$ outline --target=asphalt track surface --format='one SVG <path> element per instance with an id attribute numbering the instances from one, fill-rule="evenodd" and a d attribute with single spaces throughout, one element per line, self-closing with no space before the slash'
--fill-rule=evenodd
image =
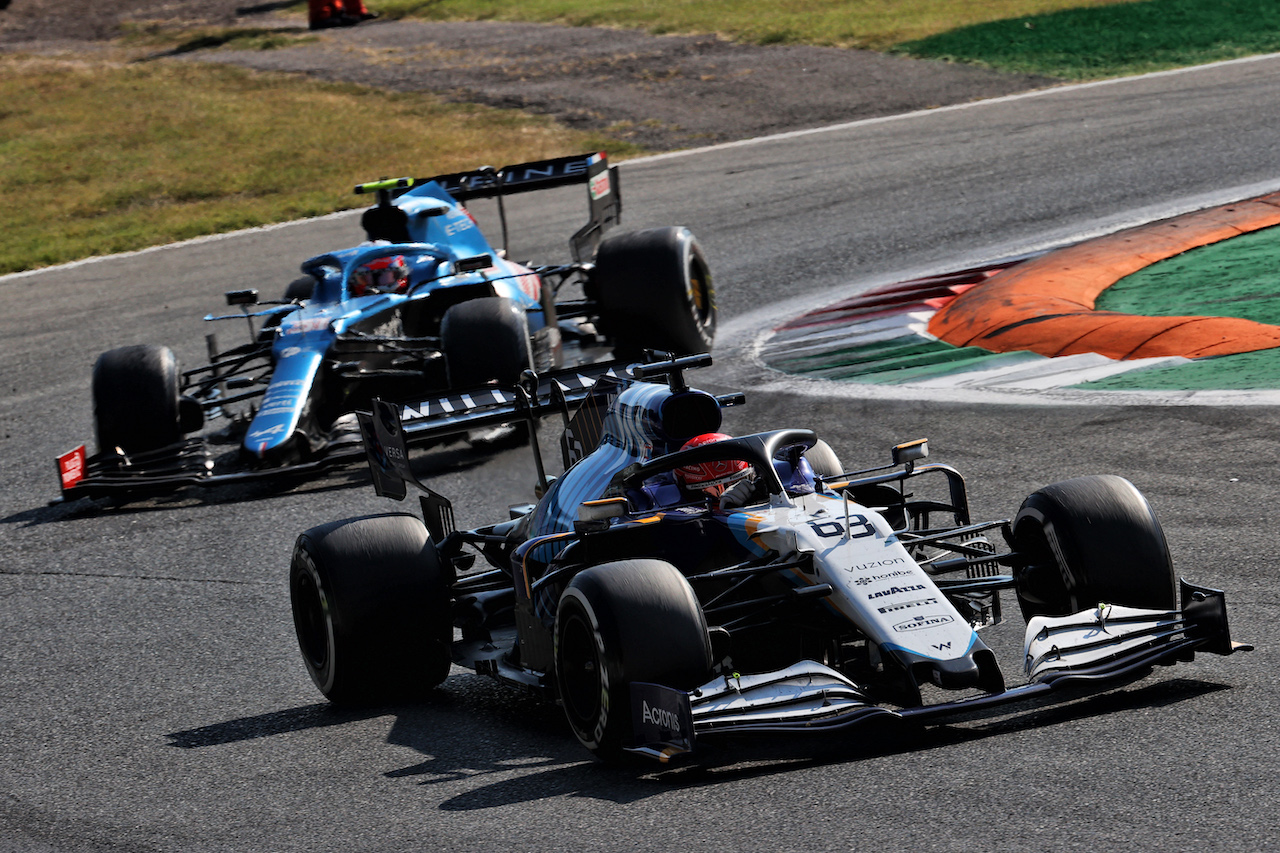
<path id="1" fill-rule="evenodd" d="M 849 467 L 880 463 L 892 442 L 928 435 L 935 457 L 967 472 L 975 516 L 1007 518 L 1034 487 L 1074 475 L 1108 472 L 1129 477 L 1148 495 L 1163 523 L 1181 574 L 1228 591 L 1234 636 L 1259 645 L 1252 654 L 1201 658 L 1104 695 L 920 733 L 879 731 L 834 742 L 745 743 L 710 754 L 704 766 L 671 771 L 613 770 L 587 760 L 555 710 L 458 670 L 426 704 L 347 715 L 328 709 L 305 676 L 292 635 L 284 573 L 293 538 L 302 528 L 338 517 L 388 509 L 356 472 L 292 490 L 225 491 L 110 511 L 44 506 L 55 493 L 53 456 L 92 435 L 87 382 L 97 352 L 132 342 L 170 343 L 188 365 L 199 362 L 205 330 L 197 322 L 232 287 L 282 288 L 302 257 L 352 241 L 357 219 L 348 215 L 0 280 L 4 399 L 0 406 L 0 636 L 0 851 L 570 850 L 1127 849 L 1257 850 L 1272 847 L 1280 765 L 1273 638 L 1277 606 L 1273 509 L 1280 500 L 1274 407 L 1012 406 L 886 398 L 807 384 L 793 388 L 743 357 L 754 330 L 839 294 L 1049 245 L 1275 189 L 1280 56 L 988 103 L 626 164 L 627 226 L 686 223 L 701 237 L 716 272 L 725 322 L 718 364 L 701 383 L 713 390 L 747 389 L 750 403 L 726 422 L 731 431 L 809 425 L 829 439 Z M 528 495 L 533 465 L 520 450 L 488 458 L 453 449 L 420 460 L 434 488 L 452 497 L 463 525 L 491 520 Z M 523 223 L 530 256 L 560 249 L 582 213 L 576 196 Z M 986 636 L 1014 680 L 1021 632 L 1013 618 Z"/>

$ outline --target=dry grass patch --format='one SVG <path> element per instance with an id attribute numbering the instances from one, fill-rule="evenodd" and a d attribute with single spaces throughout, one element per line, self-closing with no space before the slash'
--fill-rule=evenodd
<path id="1" fill-rule="evenodd" d="M 485 163 L 504 163 L 606 147 L 622 154 L 617 143 L 557 126 L 549 120 L 479 106 L 448 104 L 427 95 L 387 93 L 224 67 L 170 61 L 139 63 L 0 57 L 0 190 L 11 202 L 0 215 L 0 274 L 246 227 L 323 214 L 362 204 L 350 189 L 357 182 L 384 175 L 445 173 Z"/>

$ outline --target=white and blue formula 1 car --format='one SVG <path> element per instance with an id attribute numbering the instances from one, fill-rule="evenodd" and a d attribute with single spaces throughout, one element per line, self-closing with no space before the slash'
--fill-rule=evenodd
<path id="1" fill-rule="evenodd" d="M 718 397 L 687 387 L 682 371 L 711 361 L 706 355 L 615 369 L 595 385 L 528 378 L 518 393 L 442 401 L 413 411 L 380 402 L 363 419 L 375 485 L 382 494 L 404 498 L 408 481 L 422 489 L 422 516 L 400 513 L 343 520 L 310 529 L 298 537 L 289 572 L 293 614 L 304 663 L 318 688 L 334 703 L 377 703 L 407 698 L 445 682 L 453 664 L 558 700 L 580 743 L 607 761 L 641 754 L 666 761 L 724 733 L 833 733 L 879 717 L 940 723 L 1031 698 L 1059 698 L 1130 682 L 1158 665 L 1191 660 L 1197 651 L 1226 655 L 1248 647 L 1231 641 L 1223 593 L 1176 581 L 1164 535 L 1147 501 L 1130 482 L 1115 476 L 1089 476 L 1049 485 L 1028 496 L 1011 520 L 972 521 L 961 474 L 947 465 L 926 463 L 925 441 L 901 444 L 885 468 L 845 473 L 829 446 L 807 429 L 785 429 L 733 438 L 720 435 L 722 407 L 741 402 L 741 394 Z M 498 524 L 455 530 L 449 501 L 417 483 L 405 460 L 401 420 L 425 417 L 442 433 L 505 419 L 563 413 L 565 472 L 549 481 L 539 459 L 540 499 Z M 979 633 L 1001 619 L 1000 592 L 1013 591 L 1026 622 L 1024 658 L 1011 668 L 1026 677 L 1015 685 Z"/>
<path id="2" fill-rule="evenodd" d="M 225 300 L 240 311 L 204 319 L 249 324 L 249 342 L 224 350 L 208 335 L 209 364 L 181 372 L 169 347 L 143 345 L 114 349 L 98 357 L 92 382 L 98 453 L 79 447 L 59 458 L 63 499 L 118 495 L 130 496 L 286 474 L 298 475 L 363 455 L 353 412 L 376 398 L 407 400 L 495 381 L 513 384 L 526 368 L 543 372 L 618 356 L 637 357 L 644 347 L 687 353 L 707 351 L 715 337 L 715 293 L 704 254 L 688 228 L 670 227 L 606 234 L 620 219 L 619 177 L 600 153 L 425 178 L 384 180 L 355 187 L 378 198 L 362 217 L 366 243 L 311 258 L 277 302 L 259 302 L 257 290 L 230 291 Z M 538 266 L 508 259 L 506 201 L 513 196 L 575 184 L 585 186 L 589 219 L 570 239 L 571 262 Z M 465 204 L 479 198 L 496 207 L 503 230 L 501 251 L 490 244 Z"/>

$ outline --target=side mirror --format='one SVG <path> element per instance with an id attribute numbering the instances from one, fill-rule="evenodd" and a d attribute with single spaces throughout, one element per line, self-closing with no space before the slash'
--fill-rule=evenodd
<path id="1" fill-rule="evenodd" d="M 461 273 L 472 272 L 488 268 L 493 266 L 493 259 L 489 254 L 461 259 L 455 262 L 454 267 L 457 273 Z"/>
<path id="2" fill-rule="evenodd" d="M 894 465 L 906 465 L 909 469 L 914 462 L 928 457 L 928 446 L 927 439 L 920 439 L 896 445 L 892 449 L 892 461 Z"/>
<path id="3" fill-rule="evenodd" d="M 578 518 L 574 526 L 578 534 L 602 531 L 608 528 L 610 520 L 621 517 L 626 514 L 627 503 L 625 498 L 607 498 L 583 502 L 578 508 Z"/>
<path id="4" fill-rule="evenodd" d="M 258 291 L 254 289 L 229 291 L 225 293 L 226 303 L 229 306 L 242 305 L 253 305 L 258 303 Z"/>

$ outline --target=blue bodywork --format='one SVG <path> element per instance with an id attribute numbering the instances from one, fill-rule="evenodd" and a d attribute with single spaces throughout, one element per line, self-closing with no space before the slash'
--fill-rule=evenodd
<path id="1" fill-rule="evenodd" d="M 318 372 L 340 336 L 365 326 L 379 326 L 382 320 L 404 311 L 407 305 L 427 299 L 442 288 L 474 287 L 511 300 L 526 312 L 531 334 L 547 326 L 541 302 L 542 279 L 533 271 L 499 257 L 465 209 L 434 182 L 413 189 L 396 201 L 398 209 L 405 210 L 413 242 L 403 243 L 376 242 L 314 257 L 304 263 L 301 269 L 317 279 L 311 298 L 299 307 L 273 310 L 267 316 L 279 316 L 271 346 L 273 369 L 264 397 L 244 436 L 243 450 L 264 461 L 288 446 L 300 428 L 315 388 Z M 406 292 L 353 296 L 351 274 L 363 264 L 389 256 L 403 256 L 411 269 Z M 489 262 L 480 270 L 456 272 L 458 261 L 485 257 Z"/>
<path id="2" fill-rule="evenodd" d="M 268 371 L 252 381 L 266 386 L 259 405 L 246 416 L 241 453 L 257 465 L 277 466 L 318 458 L 332 443 L 335 428 L 350 431 L 350 425 L 338 421 L 376 396 L 407 397 L 449 387 L 449 373 L 442 353 L 441 320 L 449 307 L 472 299 L 503 298 L 525 316 L 535 369 L 554 369 L 560 365 L 559 326 L 555 318 L 555 284 L 544 281 L 544 273 L 563 276 L 570 267 L 543 267 L 536 271 L 511 261 L 487 239 L 462 201 L 474 198 L 498 198 L 509 193 L 571 183 L 588 183 L 592 218 L 571 243 L 575 256 L 589 249 L 616 217 L 619 206 L 604 156 L 599 154 L 426 179 L 401 179 L 359 186 L 356 191 L 377 191 L 379 203 L 365 212 L 362 222 L 369 240 L 357 246 L 316 256 L 302 263 L 306 297 L 245 313 L 265 323 L 253 345 L 213 355 L 214 367 L 187 374 L 194 382 L 188 393 L 217 415 L 226 399 L 222 385 L 229 374 L 246 371 L 253 358 L 266 357 Z M 358 295 L 352 281 L 356 271 L 373 260 L 402 257 L 408 269 L 407 285 L 397 291 Z M 256 305 L 256 293 L 239 301 Z M 222 321 L 244 315 L 205 318 Z"/>
<path id="3" fill-rule="evenodd" d="M 375 399 L 404 401 L 407 433 L 420 443 L 461 440 L 483 446 L 525 434 L 499 421 L 444 438 L 429 437 L 422 423 L 428 399 L 460 395 L 464 410 L 475 396 L 515 385 L 527 370 L 544 378 L 618 359 L 638 359 L 645 350 L 692 354 L 709 349 L 715 330 L 714 289 L 704 255 L 689 229 L 673 225 L 602 237 L 620 221 L 621 203 L 617 171 L 601 152 L 430 177 L 385 179 L 357 186 L 356 193 L 376 193 L 376 203 L 360 217 L 366 240 L 357 245 L 308 258 L 280 300 L 259 300 L 257 289 L 229 290 L 225 299 L 240 310 L 205 320 L 249 322 L 250 341 L 226 349 L 207 334 L 208 364 L 179 373 L 167 346 L 124 347 L 102 354 L 107 366 L 101 378 L 95 366 L 94 410 L 111 409 L 115 420 L 98 418 L 99 450 L 87 456 L 83 446 L 59 458 L 63 498 L 160 491 L 191 485 L 211 486 L 283 471 L 308 472 L 353 459 L 361 453 L 357 413 L 369 411 Z M 508 259 L 506 199 L 521 193 L 575 186 L 585 189 L 588 220 L 569 238 L 569 261 L 526 266 Z M 484 199 L 486 216 L 496 212 L 502 240 L 490 241 L 466 205 Z M 99 388 L 126 403 L 100 406 Z M 619 449 L 637 458 L 644 455 L 638 445 Z M 209 452 L 230 445 L 235 452 Z"/>

